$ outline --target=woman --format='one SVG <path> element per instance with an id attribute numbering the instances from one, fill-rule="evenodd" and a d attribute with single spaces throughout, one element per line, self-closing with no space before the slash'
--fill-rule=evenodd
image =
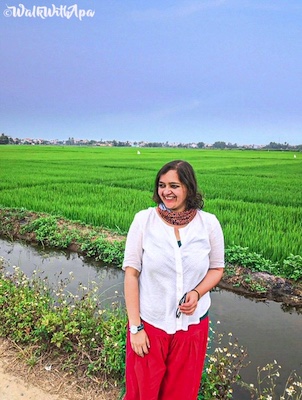
<path id="1" fill-rule="evenodd" d="M 125 273 L 125 298 L 129 324 L 126 354 L 126 392 L 124 400 L 196 400 L 201 379 L 207 344 L 209 320 L 207 315 L 211 300 L 209 292 L 222 278 L 224 263 L 224 244 L 223 235 L 219 222 L 213 214 L 202 211 L 203 203 L 202 197 L 198 190 L 195 174 L 191 165 L 185 161 L 175 160 L 163 166 L 156 176 L 153 198 L 158 206 L 141 211 L 136 214 L 128 233 L 123 266 Z"/>

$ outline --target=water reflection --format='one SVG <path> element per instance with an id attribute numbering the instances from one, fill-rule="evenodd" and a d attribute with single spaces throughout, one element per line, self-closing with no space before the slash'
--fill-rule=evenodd
<path id="1" fill-rule="evenodd" d="M 281 377 L 278 382 L 277 391 L 280 397 L 287 378 L 292 370 L 296 370 L 298 374 L 302 376 L 302 354 L 301 347 L 302 317 L 292 308 L 285 307 L 281 304 L 270 301 L 262 302 L 246 298 L 224 290 L 217 290 L 212 293 L 212 304 L 210 316 L 214 329 L 227 333 L 231 332 L 234 338 L 238 338 L 239 344 L 247 348 L 249 355 L 250 365 L 240 371 L 244 381 L 256 384 L 256 366 L 263 366 L 275 360 L 282 366 Z M 13 265 L 18 266 L 30 277 L 35 269 L 52 284 L 56 284 L 58 281 L 68 279 L 72 270 L 75 279 L 68 285 L 68 290 L 75 293 L 80 282 L 88 288 L 94 280 L 99 287 L 103 302 L 123 301 L 123 273 L 120 269 L 104 265 L 103 263 L 87 260 L 75 253 L 60 252 L 33 247 L 19 243 L 10 243 L 0 239 L 0 256 L 5 259 L 5 267 L 11 271 Z M 237 387 L 233 397 L 234 400 L 250 400 L 250 395 Z"/>
<path id="2" fill-rule="evenodd" d="M 211 315 L 214 322 L 220 321 L 219 330 L 227 332 L 232 332 L 233 336 L 239 339 L 239 344 L 243 346 L 247 349 L 249 355 L 250 365 L 242 370 L 241 374 L 244 380 L 256 384 L 256 373 L 257 366 L 264 366 L 277 360 L 278 364 L 282 366 L 281 371 L 281 379 L 278 381 L 277 390 L 280 396 L 286 380 L 292 370 L 296 370 L 302 376 L 302 352 L 301 345 L 302 323 L 302 316 L 292 310 L 291 313 L 283 312 L 281 304 L 272 301 L 260 302 L 242 297 L 233 293 L 221 291 L 217 291 L 212 294 L 212 310 Z M 251 398 L 247 396 L 242 393 L 238 400 L 246 400 Z"/>
<path id="3" fill-rule="evenodd" d="M 4 260 L 4 266 L 7 271 L 12 272 L 14 266 L 20 267 L 27 276 L 32 277 L 33 271 L 37 271 L 37 275 L 43 278 L 47 277 L 48 282 L 54 287 L 61 281 L 70 281 L 65 288 L 72 293 L 76 292 L 80 283 L 86 287 L 91 287 L 93 281 L 97 283 L 101 299 L 104 303 L 115 301 L 123 301 L 123 272 L 118 268 L 108 266 L 103 263 L 85 259 L 74 252 L 57 251 L 35 247 L 16 242 L 10 243 L 0 239 L 0 255 Z M 71 271 L 74 275 L 71 281 Z"/>

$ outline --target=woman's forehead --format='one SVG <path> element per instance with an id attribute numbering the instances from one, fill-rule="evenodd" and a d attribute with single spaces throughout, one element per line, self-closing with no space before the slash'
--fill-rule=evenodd
<path id="1" fill-rule="evenodd" d="M 159 181 L 176 182 L 174 183 L 178 182 L 178 183 L 180 182 L 177 171 L 173 170 L 171 170 L 166 173 L 161 175 L 159 179 Z"/>

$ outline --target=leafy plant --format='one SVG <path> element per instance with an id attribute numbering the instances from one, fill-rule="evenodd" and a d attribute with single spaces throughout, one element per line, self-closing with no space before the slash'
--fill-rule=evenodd
<path id="1" fill-rule="evenodd" d="M 244 277 L 244 282 L 248 284 L 248 288 L 253 292 L 262 293 L 266 293 L 267 291 L 267 287 L 265 286 L 265 282 L 263 282 L 253 279 L 253 277 L 249 275 L 248 275 Z"/>
<path id="2" fill-rule="evenodd" d="M 41 217 L 34 220 L 29 223 L 22 228 L 23 233 L 27 232 L 31 232 L 35 233 L 36 238 L 42 245 L 46 246 L 55 247 L 63 249 L 68 247 L 72 243 L 79 239 L 79 233 L 75 230 L 69 229 L 65 227 L 64 228 L 60 228 L 57 217 L 50 215 L 51 216 Z"/>
<path id="3" fill-rule="evenodd" d="M 283 262 L 282 274 L 290 279 L 297 281 L 302 278 L 302 256 L 298 255 L 295 255 L 291 254 L 290 256 L 286 258 Z"/>
<path id="4" fill-rule="evenodd" d="M 225 253 L 226 261 L 233 265 L 237 265 L 250 268 L 253 272 L 260 271 L 266 271 L 271 273 L 275 273 L 279 271 L 278 263 L 275 263 L 263 257 L 262 255 L 255 252 L 251 252 L 248 247 L 243 247 L 238 245 L 234 245 L 226 248 Z"/>
<path id="5" fill-rule="evenodd" d="M 112 264 L 121 265 L 122 263 L 124 253 L 125 241 L 110 241 L 104 236 L 100 236 L 96 239 L 91 241 L 86 241 L 81 245 L 81 249 L 88 257 L 92 257 L 96 259 L 96 260 L 100 260 L 104 262 Z"/>

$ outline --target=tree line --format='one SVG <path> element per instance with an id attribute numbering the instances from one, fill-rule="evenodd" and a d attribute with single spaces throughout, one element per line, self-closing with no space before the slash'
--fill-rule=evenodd
<path id="1" fill-rule="evenodd" d="M 70 136 L 67 140 L 54 141 L 56 142 L 41 139 L 39 140 L 25 140 L 11 137 L 2 133 L 0 137 L 0 145 L 13 144 L 29 144 L 52 145 L 84 145 L 97 146 L 104 145 L 102 146 L 125 147 L 159 147 L 194 148 L 205 149 L 203 148 L 222 149 L 252 149 L 255 147 L 250 145 L 241 146 L 236 143 L 233 143 L 221 141 L 217 141 L 210 145 L 203 143 L 205 142 L 189 143 L 182 143 L 172 144 L 167 141 L 165 142 L 150 142 L 142 141 L 138 142 L 120 141 L 114 140 L 110 141 L 96 140 L 76 140 Z M 291 145 L 286 142 L 283 143 L 271 142 L 268 144 L 261 147 L 261 149 L 268 150 L 287 150 L 302 151 L 302 144 L 298 145 Z"/>

